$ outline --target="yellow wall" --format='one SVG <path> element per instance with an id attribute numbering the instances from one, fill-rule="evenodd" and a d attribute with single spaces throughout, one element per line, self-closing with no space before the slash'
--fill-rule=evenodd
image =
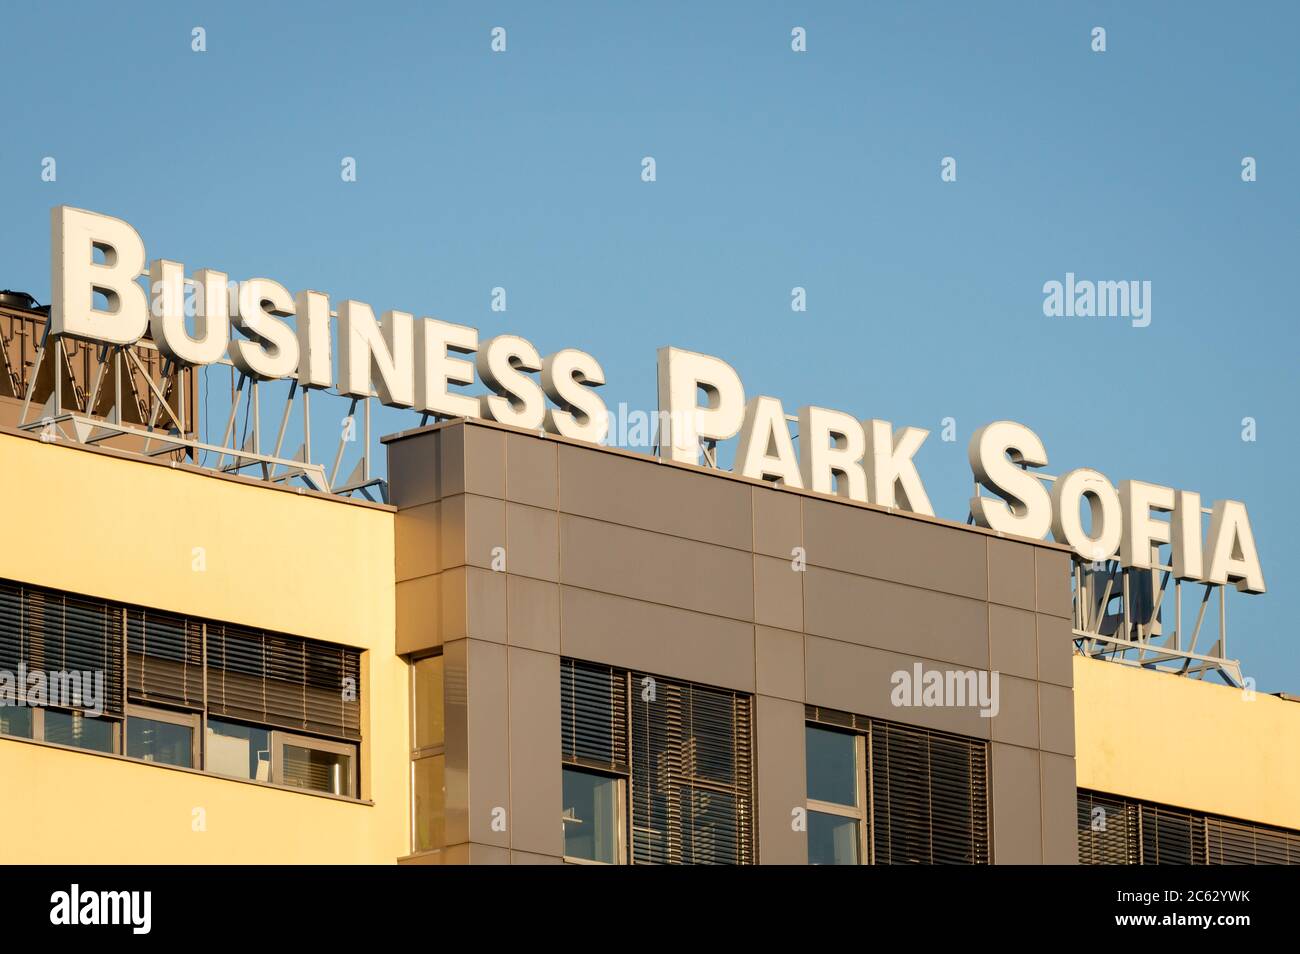
<path id="1" fill-rule="evenodd" d="M 365 507 L 32 439 L 0 431 L 0 498 L 6 501 L 0 577 L 364 648 L 362 696 L 362 795 L 375 804 L 363 805 L 0 738 L 0 818 L 22 819 L 22 825 L 5 824 L 0 841 L 0 862 L 392 862 L 409 851 L 409 723 L 407 666 L 395 653 L 393 514 L 387 508 Z M 192 831 L 193 808 L 206 808 L 207 832 Z M 195 548 L 203 548 L 206 570 L 194 569 Z"/>
<path id="2" fill-rule="evenodd" d="M 0 864 L 51 863 L 179 863 L 389 863 L 405 852 L 403 826 L 395 816 L 396 798 L 386 796 L 370 806 L 150 765 L 121 758 L 99 756 L 21 741 L 0 740 L 0 770 L 6 782 L 0 794 L 0 811 L 5 819 L 0 840 Z"/>
<path id="3" fill-rule="evenodd" d="M 1240 689 L 1078 656 L 1074 657 L 1077 769 L 1079 787 L 1300 830 L 1300 704 L 1257 693 L 1250 699 Z"/>

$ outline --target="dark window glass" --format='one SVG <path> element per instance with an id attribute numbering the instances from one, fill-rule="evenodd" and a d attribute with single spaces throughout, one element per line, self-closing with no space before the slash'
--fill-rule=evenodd
<path id="1" fill-rule="evenodd" d="M 857 790 L 856 737 L 850 734 L 809 726 L 806 730 L 807 790 L 809 799 L 851 806 L 857 806 Z"/>
<path id="2" fill-rule="evenodd" d="M 818 812 L 810 811 L 808 817 L 808 856 L 810 865 L 854 865 L 859 863 L 859 822 L 853 818 Z"/>
<path id="3" fill-rule="evenodd" d="M 133 716 L 129 716 L 127 723 L 127 755 L 134 758 L 176 766 L 193 767 L 193 749 L 194 733 L 191 727 L 164 721 Z"/>
<path id="4" fill-rule="evenodd" d="M 77 712 L 67 712 L 56 710 L 44 710 L 44 741 L 102 752 L 114 752 L 113 723 L 106 720 L 89 717 Z"/>
<path id="5" fill-rule="evenodd" d="M 619 784 L 616 778 L 568 768 L 563 769 L 563 822 L 565 847 L 564 852 L 567 857 L 612 864 L 617 862 L 617 821 L 620 812 L 619 799 Z"/>
<path id="6" fill-rule="evenodd" d="M 33 730 L 33 710 L 24 706 L 7 706 L 0 708 L 0 734 L 31 739 Z"/>

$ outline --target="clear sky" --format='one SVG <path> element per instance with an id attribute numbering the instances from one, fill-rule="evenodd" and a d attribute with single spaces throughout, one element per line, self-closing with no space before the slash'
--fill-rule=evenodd
<path id="1" fill-rule="evenodd" d="M 964 520 L 971 485 L 965 445 L 976 426 L 1003 417 L 1029 424 L 1045 441 L 1053 474 L 1079 466 L 1247 502 L 1270 592 L 1229 598 L 1230 648 L 1263 690 L 1300 692 L 1297 577 L 1297 258 L 1300 199 L 1293 163 L 1300 150 L 1300 7 L 1292 3 L 614 3 L 208 3 L 7 5 L 0 18 L 5 47 L 0 181 L 5 212 L 0 283 L 49 299 L 49 208 L 63 202 L 128 219 L 156 256 L 371 303 L 530 338 L 543 352 L 579 346 L 603 362 L 608 404 L 655 408 L 654 350 L 668 344 L 721 356 L 738 368 L 749 394 L 822 405 L 933 431 L 917 460 L 939 515 Z M 1044 316 L 1042 285 L 1070 272 L 1082 279 L 1151 281 L 1151 322 Z M 378 430 L 412 426 L 412 415 L 385 410 Z M 807 312 L 790 310 L 792 287 L 807 289 Z M 493 287 L 507 289 L 507 312 L 490 310 Z M 943 157 L 957 159 L 957 181 L 940 181 Z M 505 27 L 507 51 L 492 53 L 490 30 Z M 807 52 L 791 51 L 792 28 L 807 29 Z M 657 182 L 641 181 L 644 156 L 655 157 Z M 956 419 L 957 441 L 940 441 L 943 418 Z M 1245 156 L 1257 160 L 1257 182 L 1241 181 Z M 342 158 L 356 159 L 357 182 L 342 181 Z M 193 28 L 205 28 L 207 52 L 191 50 Z M 1095 26 L 1106 28 L 1106 52 L 1091 50 Z M 41 181 L 43 158 L 56 159 L 56 181 Z M 1245 417 L 1256 420 L 1257 440 L 1241 440 Z"/>

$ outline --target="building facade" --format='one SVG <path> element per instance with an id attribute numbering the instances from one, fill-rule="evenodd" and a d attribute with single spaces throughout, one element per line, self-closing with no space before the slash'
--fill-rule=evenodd
<path id="1" fill-rule="evenodd" d="M 609 843 L 620 857 L 685 853 L 693 840 L 715 843 L 718 860 L 804 863 L 810 844 L 861 856 L 882 850 L 884 827 L 872 838 L 865 803 L 890 798 L 917 809 L 922 801 L 951 799 L 964 856 L 1073 863 L 1075 786 L 1068 555 L 1053 545 L 1004 540 L 989 533 L 779 489 L 635 455 L 461 422 L 387 440 L 395 518 L 398 649 L 403 654 L 442 653 L 446 706 L 446 851 L 450 856 L 502 860 L 510 853 L 560 860 L 586 819 L 556 826 L 554 805 L 576 800 L 615 819 Z M 1001 671 L 999 711 L 986 717 L 976 705 L 892 705 L 894 673 L 914 674 Z M 925 763 L 946 757 L 961 763 L 924 793 L 911 790 Z M 897 852 L 920 851 L 907 827 L 930 828 L 935 817 L 898 817 Z M 806 792 L 808 763 L 827 790 Z"/>
<path id="2" fill-rule="evenodd" d="M 0 427 L 0 480 L 8 485 L 10 545 L 0 557 L 0 671 L 101 675 L 63 694 L 23 681 L 24 704 L 0 707 L 0 804 L 7 819 L 0 863 L 1005 863 L 1300 862 L 1300 707 L 1291 701 L 1076 655 L 1072 626 L 1071 558 L 1064 548 L 482 422 L 454 420 L 385 438 L 391 503 L 370 503 L 203 470 L 193 464 Z"/>

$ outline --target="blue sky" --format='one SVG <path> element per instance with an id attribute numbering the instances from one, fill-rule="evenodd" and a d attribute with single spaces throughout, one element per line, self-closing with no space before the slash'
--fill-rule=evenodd
<path id="1" fill-rule="evenodd" d="M 544 354 L 569 345 L 593 352 L 606 368 L 606 402 L 654 408 L 654 350 L 668 344 L 715 354 L 737 367 L 748 392 L 932 429 L 917 462 L 939 515 L 963 520 L 970 483 L 965 441 L 979 424 L 1005 417 L 1030 425 L 1045 441 L 1053 474 L 1078 465 L 1248 503 L 1270 593 L 1229 599 L 1231 650 L 1264 690 L 1300 691 L 1294 470 L 1297 464 L 1295 266 L 1300 197 L 1291 163 L 1300 145 L 1300 73 L 1293 45 L 1300 21 L 1295 4 L 617 3 L 211 4 L 51 4 L 0 13 L 7 40 L 0 172 L 6 215 L 0 283 L 49 298 L 49 208 L 63 202 L 128 219 L 155 256 L 305 288 L 530 338 Z M 1042 285 L 1071 271 L 1082 278 L 1152 282 L 1152 323 L 1044 317 Z M 384 411 L 379 430 L 411 426 L 411 416 Z M 941 157 L 957 158 L 958 181 L 940 182 Z M 808 312 L 790 311 L 791 287 L 807 288 Z M 507 53 L 490 52 L 492 27 L 507 28 Z M 490 311 L 492 287 L 507 288 L 508 312 Z M 806 27 L 808 52 L 790 51 L 792 27 Z M 1258 182 L 1241 182 L 1242 157 L 1257 158 Z M 958 442 L 939 441 L 942 418 L 956 418 Z M 641 157 L 656 158 L 657 182 L 641 182 Z M 1107 29 L 1106 53 L 1090 50 L 1092 27 Z M 357 182 L 341 181 L 342 157 L 356 157 Z M 207 30 L 207 53 L 190 50 L 193 27 Z M 1257 420 L 1258 440 L 1241 441 L 1243 417 Z M 57 181 L 40 179 L 45 156 L 57 159 Z"/>

